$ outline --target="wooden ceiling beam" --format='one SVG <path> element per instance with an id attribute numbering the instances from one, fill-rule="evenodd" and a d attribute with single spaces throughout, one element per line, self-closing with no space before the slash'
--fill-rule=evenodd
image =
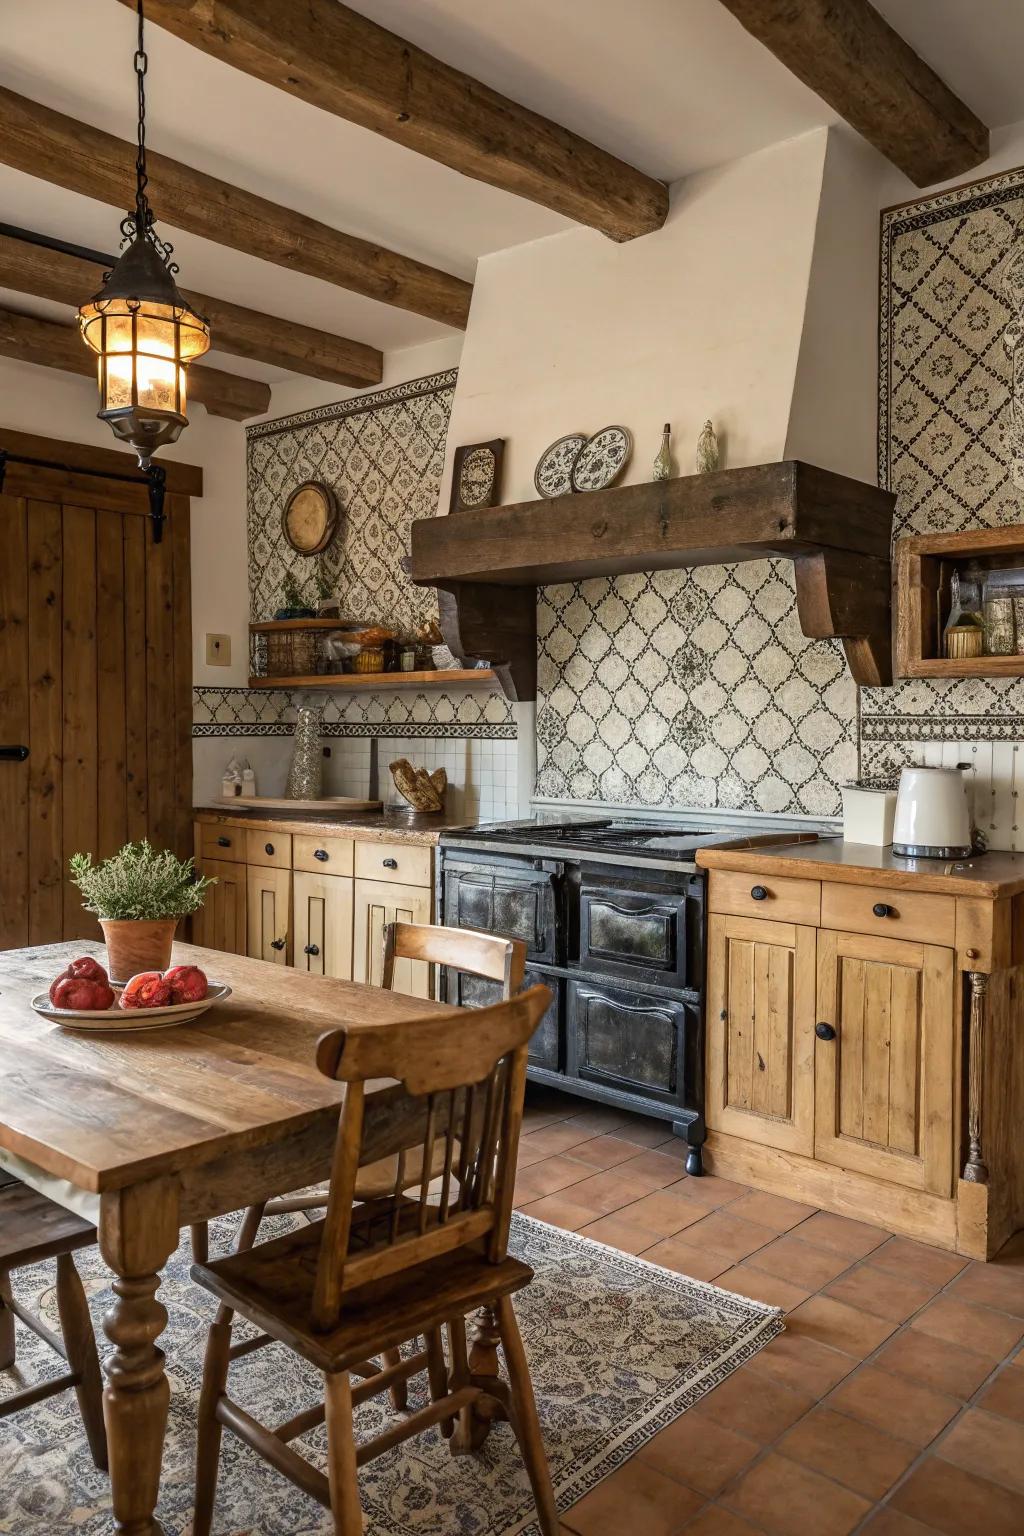
<path id="1" fill-rule="evenodd" d="M 867 0 L 727 0 L 721 1 L 731 14 L 780 61 L 920 188 L 967 173 L 989 157 L 989 129 L 920 57 Z"/>
<path id="2" fill-rule="evenodd" d="M 308 0 L 288 7 L 285 26 L 280 0 L 147 0 L 147 17 L 189 43 L 244 72 L 469 176 L 538 203 L 622 242 L 659 229 L 668 214 L 668 194 L 665 185 L 572 132 L 440 60 L 336 0 Z"/>
<path id="3" fill-rule="evenodd" d="M 275 264 L 451 326 L 465 329 L 473 285 L 448 273 L 338 230 L 148 149 L 149 194 L 158 221 Z M 2 87 L 0 87 L 0 163 L 124 210 L 134 205 L 136 146 Z"/>
<path id="4" fill-rule="evenodd" d="M 349 387 L 362 388 L 380 383 L 383 375 L 383 358 L 379 349 L 257 312 L 192 290 L 184 290 L 198 311 L 210 322 L 214 349 Z M 76 307 L 101 288 L 104 273 L 113 262 L 102 264 L 9 235 L 0 230 L 0 287 Z"/>
<path id="5" fill-rule="evenodd" d="M 94 381 L 97 373 L 95 356 L 84 343 L 77 325 L 66 325 L 0 308 L 0 355 L 90 377 Z M 267 413 L 270 405 L 270 387 L 263 383 L 197 364 L 188 369 L 188 393 L 190 401 L 201 402 L 210 414 L 238 421 Z"/>

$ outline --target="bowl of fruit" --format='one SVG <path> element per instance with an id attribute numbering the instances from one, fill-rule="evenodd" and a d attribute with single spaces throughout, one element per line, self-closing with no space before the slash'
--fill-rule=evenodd
<path id="1" fill-rule="evenodd" d="M 177 965 L 165 971 L 145 971 L 134 976 L 125 984 L 111 983 L 104 967 L 90 955 L 76 958 L 53 980 L 47 992 L 31 998 L 33 1010 L 63 1027 L 104 1032 L 122 1032 L 170 1027 L 192 1021 L 232 993 L 226 984 L 210 982 L 199 966 Z"/>

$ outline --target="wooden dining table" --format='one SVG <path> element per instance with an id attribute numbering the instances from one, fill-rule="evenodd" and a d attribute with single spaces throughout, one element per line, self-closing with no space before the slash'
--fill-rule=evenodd
<path id="1" fill-rule="evenodd" d="M 233 995 L 189 1025 L 133 1033 L 88 1033 L 61 1027 L 35 1012 L 30 1003 L 75 954 L 105 955 L 102 945 L 77 942 L 0 952 L 0 1165 L 96 1222 L 100 1253 L 111 1272 L 115 1300 L 102 1322 L 112 1350 L 105 1362 L 104 1410 L 108 1436 L 114 1529 L 124 1536 L 160 1536 L 157 1506 L 169 1397 L 164 1356 L 157 1344 L 168 1316 L 158 1297 L 162 1269 L 177 1247 L 182 1228 L 318 1182 L 329 1175 L 344 1086 L 321 1075 L 315 1065 L 315 1043 L 325 1031 L 349 1023 L 427 1016 L 440 1005 L 361 984 L 306 975 L 256 960 L 184 944 L 174 945 L 174 963 L 200 965 L 211 979 L 229 983 Z M 379 1124 L 382 1133 L 415 1103 L 391 1080 L 371 1085 L 366 1125 Z M 366 1161 L 374 1157 L 374 1136 L 363 1137 Z"/>

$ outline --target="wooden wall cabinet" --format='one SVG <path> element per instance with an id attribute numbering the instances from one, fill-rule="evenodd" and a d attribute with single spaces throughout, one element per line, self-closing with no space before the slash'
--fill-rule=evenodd
<path id="1" fill-rule="evenodd" d="M 346 876 L 314 874 L 298 871 L 293 875 L 294 947 L 294 966 L 311 974 L 347 979 L 352 978 L 353 938 L 353 880 Z"/>
<path id="2" fill-rule="evenodd" d="M 201 872 L 217 882 L 208 889 L 204 904 L 193 920 L 193 941 L 198 945 L 241 955 L 247 954 L 247 872 L 244 864 L 212 859 L 202 859 Z"/>
<path id="3" fill-rule="evenodd" d="M 354 880 L 354 913 L 353 980 L 380 986 L 382 973 L 384 925 L 391 922 L 430 923 L 432 913 L 432 893 L 429 887 L 406 886 L 396 882 L 358 879 Z M 429 964 L 399 959 L 396 963 L 393 990 L 409 995 L 423 998 L 431 996 Z"/>
<path id="4" fill-rule="evenodd" d="M 292 960 L 290 911 L 292 874 L 289 869 L 249 865 L 247 869 L 247 950 L 249 957 L 289 966 Z"/>

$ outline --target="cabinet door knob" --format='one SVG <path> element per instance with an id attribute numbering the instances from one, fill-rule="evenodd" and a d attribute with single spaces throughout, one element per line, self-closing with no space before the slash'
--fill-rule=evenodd
<path id="1" fill-rule="evenodd" d="M 265 844 L 265 852 L 269 855 L 273 855 L 275 851 L 274 846 L 272 843 L 269 842 Z"/>
<path id="2" fill-rule="evenodd" d="M 878 918 L 883 918 L 895 915 L 892 907 L 888 904 L 882 902 L 874 903 L 872 910 L 874 915 Z"/>
<path id="3" fill-rule="evenodd" d="M 309 956 L 318 956 L 320 952 L 319 946 L 315 944 L 309 944 L 304 947 L 304 953 Z"/>
<path id="4" fill-rule="evenodd" d="M 824 1041 L 833 1041 L 836 1037 L 836 1031 L 834 1027 L 826 1022 L 820 1022 L 815 1025 L 815 1033 L 818 1038 Z"/>
<path id="5" fill-rule="evenodd" d="M 316 849 L 314 852 L 314 856 L 319 862 L 324 862 L 328 861 L 329 855 L 327 851 L 323 849 Z"/>
<path id="6" fill-rule="evenodd" d="M 231 846 L 231 838 L 222 835 L 217 837 L 217 844 L 219 847 L 226 848 Z"/>
<path id="7" fill-rule="evenodd" d="M 393 858 L 386 858 L 382 860 L 383 867 L 390 869 L 397 869 L 398 865 L 397 860 Z"/>
<path id="8" fill-rule="evenodd" d="M 762 885 L 755 885 L 751 890 L 750 894 L 752 899 L 759 902 L 768 899 L 770 892 Z"/>
<path id="9" fill-rule="evenodd" d="M 284 950 L 286 942 L 284 938 L 277 938 L 277 939 L 270 941 L 270 947 L 276 951 Z"/>

